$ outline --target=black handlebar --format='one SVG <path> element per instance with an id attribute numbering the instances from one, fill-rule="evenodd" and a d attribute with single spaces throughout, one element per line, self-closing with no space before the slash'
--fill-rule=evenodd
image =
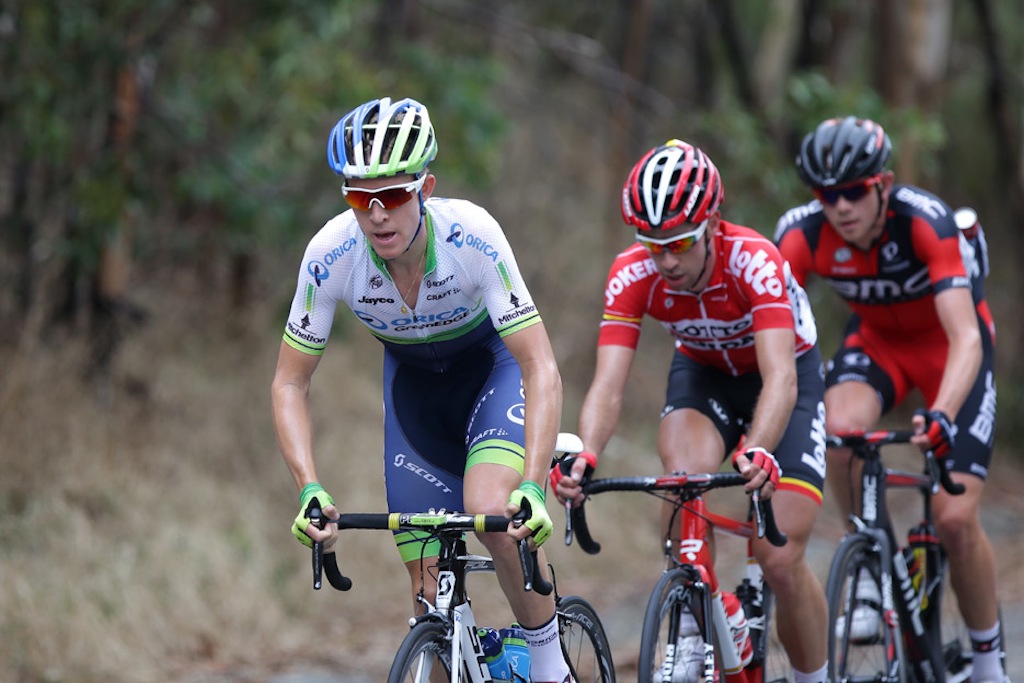
<path id="1" fill-rule="evenodd" d="M 410 513 L 344 513 L 335 520 L 324 520 L 320 508 L 311 507 L 308 514 L 312 524 L 322 529 L 327 523 L 337 524 L 339 529 L 422 529 L 433 530 L 446 529 L 497 533 L 506 531 L 510 521 L 519 520 L 520 524 L 529 517 L 529 510 L 523 510 L 510 520 L 504 516 L 443 513 L 437 515 Z M 323 542 L 313 541 L 312 550 L 313 590 L 320 590 L 322 586 L 322 576 L 326 574 L 329 584 L 337 590 L 346 592 L 352 588 L 352 580 L 343 575 L 339 569 L 335 552 L 324 552 Z M 518 541 L 518 551 L 524 575 L 524 590 L 537 592 L 542 595 L 550 595 L 555 587 L 541 575 L 536 548 L 531 551 L 527 539 Z M 441 519 L 446 520 L 440 523 L 431 523 Z"/>
<path id="2" fill-rule="evenodd" d="M 746 481 L 739 473 L 711 473 L 711 474 L 648 476 L 595 479 L 582 482 L 582 488 L 586 496 L 609 491 L 632 491 L 678 493 L 686 492 L 692 496 L 714 489 L 744 485 Z M 758 490 L 751 494 L 756 533 L 759 538 L 764 537 L 773 545 L 781 547 L 787 543 L 787 537 L 777 526 L 770 499 L 761 500 Z M 574 532 L 582 549 L 589 554 L 598 554 L 602 546 L 592 538 L 586 518 L 585 501 L 571 510 L 567 520 L 566 545 L 570 543 Z"/>
<path id="3" fill-rule="evenodd" d="M 877 431 L 840 433 L 827 435 L 826 444 L 830 447 L 846 447 L 851 448 L 856 456 L 863 459 L 867 454 L 873 451 L 877 452 L 880 446 L 890 444 L 909 443 L 916 432 L 909 430 Z M 946 491 L 952 495 L 960 495 L 964 493 L 965 489 L 964 485 L 954 482 L 951 477 L 950 472 L 935 456 L 932 450 L 924 451 L 926 473 L 932 478 L 933 486 L 936 481 Z"/>

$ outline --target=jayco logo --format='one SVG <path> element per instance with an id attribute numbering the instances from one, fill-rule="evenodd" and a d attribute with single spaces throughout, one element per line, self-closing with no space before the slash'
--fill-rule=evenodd
<path id="1" fill-rule="evenodd" d="M 358 300 L 360 303 L 364 303 L 374 305 L 385 303 L 391 304 L 396 303 L 394 299 L 390 297 L 369 297 L 364 295 Z"/>
<path id="2" fill-rule="evenodd" d="M 737 276 L 741 276 L 759 295 L 767 292 L 775 297 L 780 297 L 783 293 L 783 285 L 777 274 L 778 267 L 774 262 L 770 261 L 766 252 L 760 249 L 754 254 L 743 250 L 743 242 L 735 242 L 729 258 L 728 267 L 731 273 Z"/>

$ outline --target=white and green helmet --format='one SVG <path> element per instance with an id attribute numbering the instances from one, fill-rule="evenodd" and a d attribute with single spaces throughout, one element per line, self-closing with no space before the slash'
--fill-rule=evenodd
<path id="1" fill-rule="evenodd" d="M 348 113 L 336 124 L 330 135 L 327 152 L 328 162 L 334 172 L 346 178 L 375 178 L 406 174 L 419 175 L 436 156 L 437 143 L 426 107 L 417 101 L 407 98 L 393 103 L 389 97 L 367 102 Z"/>

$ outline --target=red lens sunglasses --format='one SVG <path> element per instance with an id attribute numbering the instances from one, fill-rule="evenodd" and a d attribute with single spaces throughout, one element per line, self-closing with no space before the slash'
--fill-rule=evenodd
<path id="1" fill-rule="evenodd" d="M 342 192 L 346 201 L 352 208 L 362 211 L 370 211 L 375 201 L 384 209 L 389 211 L 398 208 L 413 198 L 421 189 L 426 179 L 426 174 L 408 183 L 371 189 L 351 187 L 343 184 Z"/>
<path id="2" fill-rule="evenodd" d="M 877 175 L 859 182 L 838 187 L 826 189 L 822 188 L 814 188 L 813 192 L 819 201 L 830 206 L 835 205 L 841 197 L 849 202 L 854 202 L 858 201 L 868 194 L 872 187 L 881 183 L 881 176 Z"/>

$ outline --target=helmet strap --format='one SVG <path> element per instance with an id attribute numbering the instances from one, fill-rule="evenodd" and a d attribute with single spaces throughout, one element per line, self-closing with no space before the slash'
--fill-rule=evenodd
<path id="1" fill-rule="evenodd" d="M 422 188 L 418 193 L 418 197 L 420 208 L 420 219 L 416 231 L 403 253 L 403 254 L 409 251 L 414 243 L 423 227 L 426 213 L 425 206 L 425 200 L 423 199 Z M 415 178 L 419 179 L 419 174 L 415 174 Z"/>
<path id="2" fill-rule="evenodd" d="M 694 286 L 687 290 L 695 293 L 701 290 L 695 289 L 703 277 L 706 271 L 710 258 L 710 230 L 706 230 L 704 236 L 705 256 L 701 271 L 694 282 Z"/>
<path id="3" fill-rule="evenodd" d="M 881 227 L 879 222 L 883 214 L 883 201 L 881 184 L 877 184 L 875 188 L 878 200 L 878 206 L 873 223 L 873 230 L 877 227 Z M 885 231 L 880 229 L 878 234 L 871 240 L 871 247 L 881 239 L 882 233 Z"/>
<path id="4" fill-rule="evenodd" d="M 883 196 L 882 198 L 883 191 L 882 187 L 883 183 L 879 182 L 875 187 L 878 199 L 878 207 L 875 219 L 876 223 L 882 214 L 883 208 Z"/>

